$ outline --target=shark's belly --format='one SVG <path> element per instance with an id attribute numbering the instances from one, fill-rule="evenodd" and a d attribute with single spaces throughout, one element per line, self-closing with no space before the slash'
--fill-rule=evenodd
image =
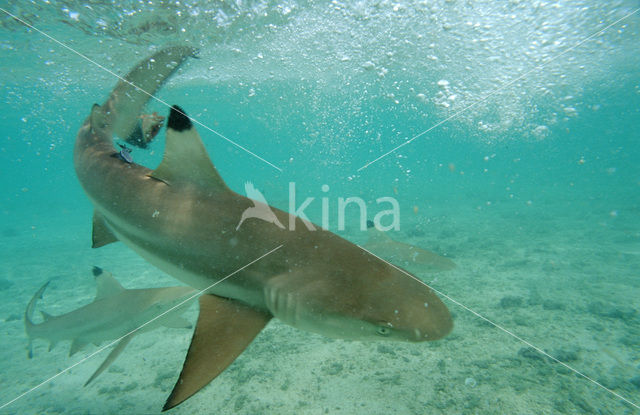
<path id="1" fill-rule="evenodd" d="M 266 310 L 263 290 L 254 284 L 246 284 L 246 274 L 231 274 L 239 268 L 231 269 L 221 266 L 220 272 L 216 272 L 210 264 L 224 263 L 225 259 L 221 256 L 216 258 L 215 249 L 211 249 L 212 257 L 206 259 L 204 264 L 201 257 L 176 245 L 168 247 L 166 243 L 162 244 L 150 237 L 141 242 L 140 235 L 129 234 L 113 223 L 108 223 L 113 232 L 120 241 L 124 243 L 149 262 L 163 271 L 186 284 L 199 290 L 204 290 L 208 293 L 223 297 L 235 299 L 251 306 Z M 197 272 L 196 269 L 208 269 L 210 272 Z"/>

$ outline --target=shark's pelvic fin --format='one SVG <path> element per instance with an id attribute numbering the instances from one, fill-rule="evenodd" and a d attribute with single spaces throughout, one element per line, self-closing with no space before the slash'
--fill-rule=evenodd
<path id="1" fill-rule="evenodd" d="M 174 105 L 170 111 L 167 125 L 166 142 L 164 157 L 157 169 L 150 174 L 151 177 L 171 185 L 178 183 L 183 184 L 191 183 L 212 191 L 224 191 L 228 189 L 226 185 L 214 167 L 200 138 L 190 119 L 180 107 Z"/>
<path id="2" fill-rule="evenodd" d="M 98 248 L 109 244 L 118 241 L 117 237 L 110 230 L 105 223 L 100 213 L 94 210 L 93 220 L 92 239 L 92 248 Z"/>
<path id="3" fill-rule="evenodd" d="M 123 351 L 134 336 L 134 334 L 128 334 L 119 341 L 118 343 L 103 362 L 87 381 L 83 386 L 86 386 L 95 379 L 114 362 L 121 352 Z"/>
<path id="4" fill-rule="evenodd" d="M 69 357 L 73 356 L 76 353 L 86 346 L 88 344 L 84 340 L 76 339 L 72 341 L 72 342 L 69 354 Z"/>
<path id="5" fill-rule="evenodd" d="M 204 295 L 199 298 L 200 308 L 198 320 L 181 374 L 171 394 L 163 407 L 163 411 L 173 408 L 194 394 L 216 377 L 237 358 L 271 319 L 271 315 L 261 312 L 235 301 L 222 298 L 212 295 Z"/>
<path id="6" fill-rule="evenodd" d="M 105 298 L 122 293 L 125 289 L 113 276 L 112 274 L 97 267 L 94 267 L 94 271 L 96 286 L 96 296 L 94 301 Z"/>

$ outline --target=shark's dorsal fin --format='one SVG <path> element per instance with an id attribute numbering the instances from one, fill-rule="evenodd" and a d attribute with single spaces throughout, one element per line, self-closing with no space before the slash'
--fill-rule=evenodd
<path id="1" fill-rule="evenodd" d="M 190 119 L 180 107 L 174 105 L 170 111 L 167 125 L 166 142 L 164 157 L 158 168 L 151 173 L 151 177 L 171 185 L 178 183 L 183 184 L 190 183 L 209 190 L 218 191 L 227 190 L 227 186 L 214 167 L 199 136 Z"/>
<path id="2" fill-rule="evenodd" d="M 181 374 L 172 392 L 164 406 L 163 411 L 174 407 L 190 397 L 216 377 L 237 358 L 271 319 L 271 315 L 261 312 L 235 301 L 218 297 L 213 295 L 205 294 L 199 298 L 200 308 L 198 320 Z"/>
<path id="3" fill-rule="evenodd" d="M 95 278 L 96 286 L 96 295 L 95 300 L 98 300 L 119 294 L 126 289 L 114 278 L 112 274 L 99 268 L 94 266 L 93 273 Z"/>
<path id="4" fill-rule="evenodd" d="M 117 237 L 115 236 L 107 226 L 104 221 L 101 214 L 97 211 L 94 211 L 93 219 L 92 240 L 92 248 L 98 248 L 109 244 L 118 241 Z"/>

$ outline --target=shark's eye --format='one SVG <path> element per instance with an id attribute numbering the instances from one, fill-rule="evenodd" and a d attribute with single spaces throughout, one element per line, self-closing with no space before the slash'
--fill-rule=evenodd
<path id="1" fill-rule="evenodd" d="M 389 327 L 385 326 L 378 326 L 377 329 L 377 334 L 381 335 L 382 336 L 387 336 L 389 335 L 391 331 Z"/>

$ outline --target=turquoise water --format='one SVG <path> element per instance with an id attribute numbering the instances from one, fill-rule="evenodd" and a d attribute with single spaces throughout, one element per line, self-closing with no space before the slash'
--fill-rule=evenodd
<path id="1" fill-rule="evenodd" d="M 337 198 L 358 196 L 367 202 L 369 217 L 380 210 L 374 200 L 387 196 L 398 199 L 401 227 L 391 237 L 453 259 L 456 269 L 433 274 L 417 267 L 410 270 L 439 291 L 454 317 L 455 330 L 442 341 L 425 344 L 347 342 L 300 331 L 274 320 L 226 372 L 173 412 L 180 413 L 342 414 L 637 413 L 640 402 L 640 45 L 638 2 L 461 2 L 243 2 L 219 4 L 207 2 L 5 2 L 0 2 L 0 84 L 4 99 L 0 113 L 0 169 L 1 185 L 0 260 L 1 406 L 98 350 L 94 345 L 69 358 L 67 342 L 48 351 L 46 341 L 36 340 L 33 359 L 28 359 L 22 314 L 30 298 L 46 280 L 54 278 L 39 308 L 57 316 L 92 301 L 94 290 L 90 269 L 95 264 L 109 270 L 128 288 L 178 285 L 176 280 L 151 266 L 121 243 L 91 250 L 91 207 L 74 174 L 72 153 L 75 136 L 94 102 L 102 103 L 118 80 L 110 73 L 6 15 L 12 13 L 116 74 L 124 74 L 138 61 L 166 44 L 190 44 L 200 48 L 200 59 L 188 61 L 157 96 L 166 102 L 177 104 L 202 123 L 280 168 L 281 172 L 203 128 L 198 128 L 216 167 L 232 189 L 242 193 L 245 181 L 252 181 L 275 207 L 288 208 L 290 182 L 295 182 L 299 198 L 316 197 L 305 213 L 317 224 L 322 220 L 322 197 L 328 198 L 330 229 L 359 244 L 367 240 L 351 211 L 344 231 L 337 227 Z M 109 370 L 87 388 L 82 386 L 108 352 L 87 360 L 1 409 L 1 413 L 159 413 L 177 378 L 192 334 L 188 329 L 160 329 L 137 336 Z M 133 150 L 136 161 L 152 168 L 162 159 L 163 131 L 149 150 Z M 425 134 L 363 169 L 366 164 L 429 129 Z M 166 115 L 167 107 L 151 101 L 148 109 Z M 531 348 L 537 347 L 569 366 L 563 366 Z M 185 315 L 195 322 L 195 305 Z"/>

